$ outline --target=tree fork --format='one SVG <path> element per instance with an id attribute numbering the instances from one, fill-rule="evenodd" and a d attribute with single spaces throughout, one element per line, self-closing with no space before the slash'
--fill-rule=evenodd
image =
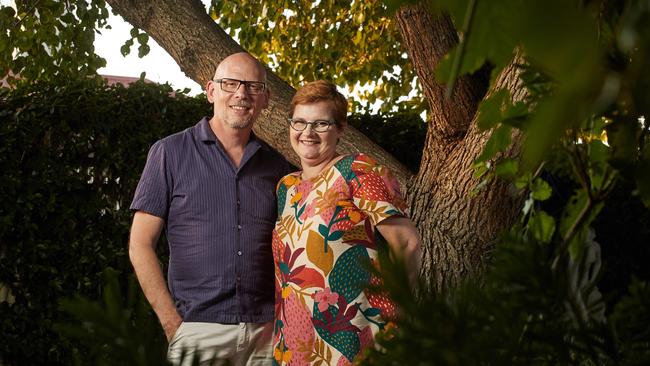
<path id="1" fill-rule="evenodd" d="M 473 163 L 480 154 L 490 136 L 489 132 L 479 131 L 475 122 L 477 109 L 481 99 L 485 96 L 485 83 L 480 74 L 461 76 L 455 86 L 452 98 L 445 99 L 445 86 L 435 80 L 434 70 L 440 61 L 458 42 L 456 31 L 449 16 L 445 13 L 433 17 L 423 4 L 401 7 L 395 15 L 407 50 L 420 80 L 425 97 L 430 107 L 430 117 L 422 161 L 418 174 L 410 183 L 407 190 L 412 219 L 418 228 L 423 239 L 421 277 L 433 291 L 453 286 L 472 275 L 479 274 L 484 266 L 486 257 L 498 235 L 512 224 L 522 203 L 522 195 L 514 191 L 508 183 L 497 179 L 491 181 L 477 196 L 471 193 L 479 182 L 473 178 Z M 492 90 L 508 89 L 516 100 L 520 100 L 526 94 L 519 78 L 519 70 L 514 62 L 501 72 Z M 515 157 L 519 155 L 520 134 L 513 134 L 513 144 L 503 157 Z"/>

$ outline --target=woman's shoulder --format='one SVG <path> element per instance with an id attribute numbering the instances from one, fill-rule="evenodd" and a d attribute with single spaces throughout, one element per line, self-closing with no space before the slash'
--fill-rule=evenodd
<path id="1" fill-rule="evenodd" d="M 279 180 L 277 185 L 276 190 L 282 186 L 290 187 L 291 186 L 296 184 L 300 179 L 301 171 L 297 171 L 288 174 L 283 177 Z"/>
<path id="2" fill-rule="evenodd" d="M 346 155 L 338 161 L 336 165 L 339 170 L 349 170 L 360 173 L 367 173 L 378 168 L 383 167 L 373 157 L 367 154 L 363 153 L 355 153 Z"/>
<path id="3" fill-rule="evenodd" d="M 370 156 L 364 153 L 355 153 L 351 154 L 348 154 L 342 157 L 334 166 L 348 183 L 359 180 L 363 176 L 380 174 L 384 170 L 380 164 L 378 164 L 376 160 Z"/>
<path id="4" fill-rule="evenodd" d="M 360 153 L 355 153 L 343 155 L 337 162 L 335 165 L 350 165 L 358 163 L 368 165 L 378 165 L 377 160 L 367 154 L 358 152 Z"/>

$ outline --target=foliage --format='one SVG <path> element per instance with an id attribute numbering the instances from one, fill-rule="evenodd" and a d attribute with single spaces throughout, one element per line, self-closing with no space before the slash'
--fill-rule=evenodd
<path id="1" fill-rule="evenodd" d="M 650 50 L 650 39 L 647 22 L 650 17 L 647 1 L 610 2 L 606 0 L 595 2 L 533 1 L 503 0 L 498 3 L 490 2 L 460 1 L 441 2 L 439 6 L 450 13 L 456 24 L 462 24 L 467 31 L 459 48 L 464 52 L 452 51 L 438 67 L 437 74 L 440 80 L 454 79 L 458 74 L 473 72 L 489 61 L 493 66 L 493 88 L 496 75 L 508 64 L 517 62 L 529 94 L 524 101 L 512 103 L 508 90 L 495 90 L 479 107 L 478 127 L 492 132 L 490 141 L 477 161 L 478 176 L 492 168 L 500 176 L 532 174 L 555 146 L 574 151 L 572 163 L 576 169 L 587 159 L 592 165 L 581 168 L 598 170 L 593 182 L 580 181 L 584 189 L 605 191 L 619 173 L 637 182 L 638 195 L 650 206 L 650 197 L 647 193 L 650 181 L 646 172 L 650 162 L 646 141 L 648 125 L 639 123 L 639 117 L 648 116 L 650 77 L 642 67 Z M 500 153 L 509 148 L 512 129 L 523 132 L 526 139 L 523 163 L 500 159 Z M 585 144 L 575 144 L 578 139 L 585 140 Z M 606 136 L 607 143 L 601 142 L 601 136 Z M 456 71 L 453 67 L 454 63 L 460 65 Z"/>
<path id="2" fill-rule="evenodd" d="M 173 97 L 171 88 L 138 82 L 127 89 L 121 86 L 109 87 L 93 79 L 77 80 L 60 80 L 56 83 L 37 82 L 14 89 L 0 89 L 0 169 L 3 173 L 0 197 L 0 284 L 8 287 L 15 299 L 13 303 L 0 301 L 0 359 L 4 365 L 23 364 L 68 364 L 73 344 L 59 338 L 52 325 L 66 318 L 57 306 L 57 299 L 77 294 L 94 299 L 101 295 L 101 273 L 108 265 L 125 274 L 130 271 L 126 247 L 131 216 L 128 208 L 149 147 L 156 140 L 193 124 L 211 111 L 204 98 L 188 98 L 178 93 Z"/>
<path id="3" fill-rule="evenodd" d="M 276 74 L 295 87 L 316 79 L 329 79 L 342 86 L 347 86 L 351 89 L 358 85 L 367 87 L 359 96 L 367 112 L 375 101 L 381 100 L 380 110 L 387 113 L 395 107 L 421 114 L 424 105 L 414 71 L 400 42 L 392 15 L 381 1 L 356 1 L 351 3 L 331 1 L 308 3 L 293 0 L 284 2 L 272 1 L 212 1 L 209 14 L 248 51 L 273 69 Z M 107 23 L 108 11 L 104 0 L 78 0 L 70 1 L 42 0 L 38 1 L 16 0 L 16 10 L 6 5 L 0 8 L 0 78 L 10 71 L 28 80 L 43 79 L 68 75 L 95 75 L 97 69 L 105 66 L 105 60 L 96 55 L 93 44 L 96 32 L 111 28 Z M 138 56 L 142 57 L 149 53 L 149 35 L 134 27 L 119 50 L 126 56 L 137 43 Z M 352 110 L 360 111 L 364 108 L 356 100 Z M 407 100 L 409 94 L 416 96 Z"/>
<path id="4" fill-rule="evenodd" d="M 74 1 L 41 0 L 36 1 L 16 0 L 16 10 L 9 6 L 0 6 L 0 70 L 0 79 L 11 71 L 14 75 L 20 74 L 23 79 L 30 80 L 85 76 L 95 76 L 97 69 L 105 66 L 105 61 L 94 53 L 95 30 L 107 27 L 108 12 L 104 0 Z"/>
<path id="5" fill-rule="evenodd" d="M 528 215 L 534 201 L 544 201 L 550 196 L 551 188 L 538 174 L 550 159 L 569 163 L 565 168 L 572 172 L 579 187 L 573 194 L 562 217 L 554 218 L 541 211 L 530 216 L 534 220 L 538 240 L 543 236 L 548 239 L 555 233 L 561 235 L 573 259 L 580 255 L 591 223 L 603 207 L 603 201 L 618 181 L 631 181 L 637 183 L 633 192 L 650 208 L 650 180 L 647 172 L 650 165 L 648 126 L 641 121 L 648 115 L 650 76 L 641 67 L 650 51 L 648 24 L 650 9 L 647 2 L 633 0 L 625 2 L 600 1 L 595 4 L 557 1 L 533 1 L 503 0 L 497 4 L 471 1 L 441 2 L 437 11 L 448 11 L 456 24 L 463 24 L 463 41 L 456 51 L 452 51 L 438 67 L 437 74 L 442 80 L 453 79 L 459 74 L 475 71 L 489 61 L 493 66 L 492 91 L 479 107 L 477 122 L 479 128 L 492 134 L 476 163 L 477 193 L 494 177 L 512 180 L 518 189 L 527 188 L 530 194 L 523 214 Z M 509 90 L 495 88 L 496 74 L 513 61 L 517 64 L 527 92 L 525 100 L 512 102 Z M 522 160 L 505 158 L 503 154 L 510 148 L 512 133 L 522 133 L 525 140 Z M 505 12 L 499 10 L 507 7 L 513 11 Z"/>
<path id="6" fill-rule="evenodd" d="M 427 126 L 422 119 L 418 115 L 411 112 L 402 112 L 384 115 L 355 114 L 348 117 L 349 124 L 353 126 L 387 151 L 413 172 L 418 171 L 427 130 Z"/>
<path id="7" fill-rule="evenodd" d="M 617 364 L 640 365 L 650 361 L 650 327 L 648 321 L 650 292 L 646 282 L 632 282 L 628 293 L 605 315 L 602 296 L 593 285 L 598 276 L 599 257 L 597 243 L 589 240 L 590 256 L 585 256 L 579 261 L 562 260 L 557 241 L 549 243 L 536 240 L 533 235 L 522 235 L 522 231 L 514 229 L 504 237 L 494 254 L 494 259 L 481 283 L 469 281 L 458 288 L 438 294 L 428 293 L 416 302 L 405 281 L 386 280 L 394 300 L 398 302 L 405 315 L 394 330 L 383 335 L 379 342 L 382 347 L 369 350 L 361 364 L 368 365 L 395 365 L 399 364 L 436 365 L 549 365 L 566 364 L 599 365 Z M 390 270 L 389 279 L 400 278 L 394 273 L 407 273 L 403 267 L 384 263 L 382 267 Z"/>
<path id="8" fill-rule="evenodd" d="M 358 85 L 372 87 L 361 94 L 361 98 L 369 104 L 382 99 L 380 113 L 390 112 L 395 106 L 421 113 L 423 105 L 418 85 L 414 84 L 415 73 L 402 46 L 392 14 L 381 1 L 331 1 L 307 2 L 295 0 L 289 1 L 242 1 L 234 2 L 213 0 L 209 14 L 239 42 L 242 47 L 270 66 L 277 75 L 294 87 L 298 87 L 304 83 L 319 79 L 328 79 L 341 86 L 346 85 L 351 89 Z M 408 95 L 414 90 L 418 97 L 407 102 L 399 102 L 400 98 Z M 361 110 L 361 106 L 357 104 L 354 109 Z"/>
<path id="9" fill-rule="evenodd" d="M 463 24 L 464 42 L 436 70 L 443 81 L 455 78 L 459 73 L 472 72 L 488 61 L 494 65 L 493 76 L 516 58 L 529 96 L 521 102 L 513 102 L 506 90 L 494 90 L 479 108 L 478 126 L 492 135 L 476 164 L 477 192 L 491 179 L 508 179 L 514 188 L 529 192 L 519 220 L 498 242 L 490 267 L 481 281 L 469 280 L 458 288 L 435 293 L 421 287 L 419 301 L 407 289 L 407 282 L 394 279 L 405 270 L 397 265 L 382 266 L 391 270 L 385 281 L 405 314 L 397 329 L 379 342 L 384 347 L 370 351 L 363 364 L 374 365 L 415 364 L 457 365 L 474 364 L 585 364 L 647 364 L 650 360 L 650 345 L 648 271 L 640 282 L 628 272 L 610 287 L 604 298 L 598 284 L 612 272 L 602 268 L 599 233 L 612 223 L 601 216 L 605 209 L 621 201 L 618 214 L 629 209 L 640 214 L 630 220 L 638 224 L 637 235 L 646 235 L 642 240 L 622 242 L 621 226 L 601 244 L 623 247 L 642 246 L 627 251 L 648 254 L 646 221 L 650 217 L 647 174 L 649 141 L 648 128 L 638 117 L 647 116 L 648 75 L 640 66 L 646 61 L 650 43 L 648 3 L 639 1 L 586 3 L 551 1 L 504 1 L 498 2 L 440 2 L 438 10 L 448 10 L 457 24 Z M 525 134 L 524 155 L 522 161 L 504 157 L 514 132 Z M 565 182 L 557 186 L 558 177 Z"/>
<path id="10" fill-rule="evenodd" d="M 61 308 L 67 313 L 74 317 L 77 322 L 71 322 L 55 324 L 55 329 L 66 338 L 77 344 L 86 345 L 89 352 L 82 355 L 78 353 L 74 354 L 76 365 L 91 362 L 95 365 L 167 365 L 165 341 L 163 334 L 160 330 L 156 318 L 152 313 L 151 308 L 142 294 L 134 276 L 129 277 L 126 295 L 122 293 L 120 282 L 120 273 L 108 267 L 104 272 L 103 300 L 101 304 L 90 300 L 77 294 L 73 299 L 61 299 Z"/>

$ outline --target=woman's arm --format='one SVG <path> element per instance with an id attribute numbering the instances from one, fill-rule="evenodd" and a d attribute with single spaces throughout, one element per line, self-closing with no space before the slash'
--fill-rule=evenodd
<path id="1" fill-rule="evenodd" d="M 421 242 L 417 230 L 411 220 L 405 217 L 394 216 L 381 221 L 377 226 L 378 230 L 388 243 L 393 253 L 397 256 L 396 260 L 403 260 L 409 275 L 409 279 L 411 286 L 415 286 L 417 282 L 420 268 Z"/>

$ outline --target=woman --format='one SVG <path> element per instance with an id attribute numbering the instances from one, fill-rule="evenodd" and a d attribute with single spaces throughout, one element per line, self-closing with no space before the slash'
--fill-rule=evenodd
<path id="1" fill-rule="evenodd" d="M 376 261 L 377 255 L 373 231 L 377 228 L 389 244 L 394 254 L 406 261 L 413 277 L 417 277 L 420 241 L 416 230 L 405 214 L 405 204 L 399 192 L 398 183 L 388 170 L 366 155 L 358 154 L 341 156 L 336 153 L 336 146 L 346 127 L 347 101 L 330 82 L 316 81 L 305 85 L 296 94 L 291 103 L 290 142 L 300 159 L 302 170 L 285 176 L 277 185 L 278 217 L 273 235 L 273 246 L 276 280 L 276 312 L 274 356 L 278 364 L 303 365 L 318 363 L 333 365 L 349 365 L 364 348 L 372 345 L 375 334 L 385 328 L 396 308 L 385 295 L 367 291 L 368 285 L 377 285 L 380 281 L 369 272 L 366 264 Z"/>

